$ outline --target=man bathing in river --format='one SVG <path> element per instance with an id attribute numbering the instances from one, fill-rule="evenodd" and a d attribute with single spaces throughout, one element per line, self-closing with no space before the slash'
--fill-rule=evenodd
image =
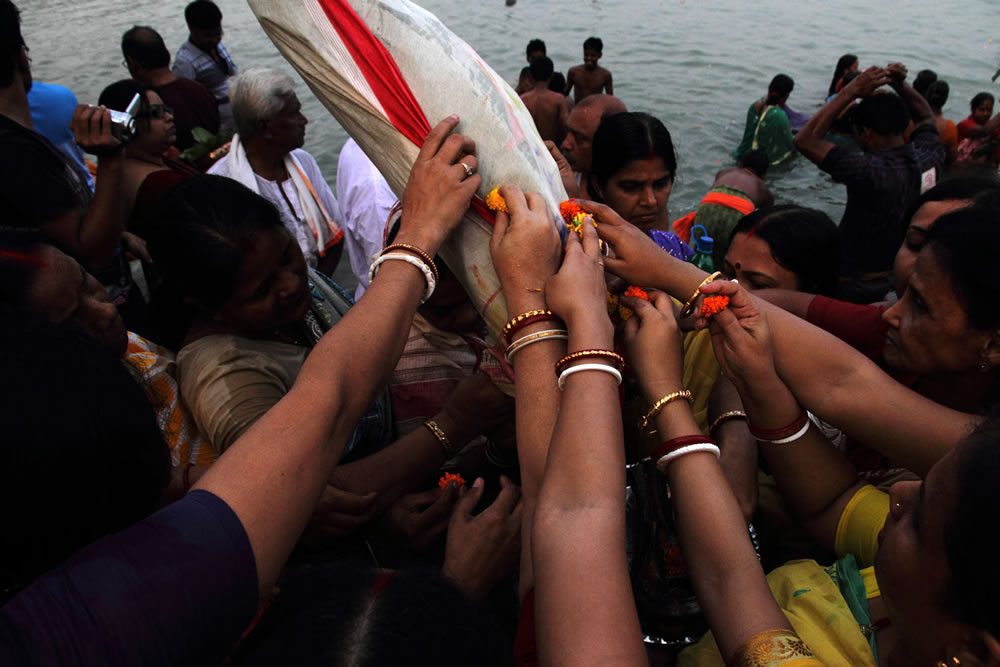
<path id="1" fill-rule="evenodd" d="M 553 73 L 553 62 L 545 56 L 541 56 L 532 61 L 530 67 L 534 83 L 532 88 L 521 95 L 521 99 L 531 115 L 542 139 L 559 143 L 566 134 L 568 115 L 564 95 L 554 91 L 549 90 L 548 85 Z"/>
<path id="2" fill-rule="evenodd" d="M 599 94 L 603 92 L 609 95 L 613 94 L 612 74 L 608 70 L 597 65 L 598 60 L 602 57 L 603 43 L 601 39 L 596 37 L 591 37 L 584 41 L 583 47 L 584 63 L 571 68 L 568 73 L 565 94 L 568 96 L 575 86 L 574 102 L 578 103 L 589 95 Z"/>

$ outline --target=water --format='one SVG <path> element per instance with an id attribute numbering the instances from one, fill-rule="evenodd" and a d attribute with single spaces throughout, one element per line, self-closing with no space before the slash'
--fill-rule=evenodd
<path id="1" fill-rule="evenodd" d="M 862 66 L 899 60 L 915 72 L 931 67 L 952 86 L 945 116 L 956 121 L 968 116 L 968 101 L 980 90 L 999 92 L 989 79 L 1000 62 L 1000 32 L 994 31 L 996 6 L 987 0 L 885 0 L 877 4 L 866 0 L 762 0 L 752 3 L 741 0 L 520 0 L 510 7 L 502 0 L 483 0 L 473 3 L 450 0 L 426 0 L 421 3 L 470 44 L 509 82 L 516 82 L 529 38 L 545 39 L 549 55 L 561 72 L 582 61 L 582 41 L 591 34 L 602 37 L 605 45 L 601 64 L 613 72 L 616 94 L 634 111 L 650 112 L 667 124 L 677 146 L 679 169 L 670 204 L 674 218 L 693 209 L 710 186 L 718 169 L 731 163 L 730 152 L 741 137 L 748 104 L 765 93 L 770 78 L 779 71 L 791 75 L 797 84 L 788 104 L 798 111 L 811 112 L 821 107 L 837 57 L 848 51 L 859 55 Z M 182 14 L 186 1 L 124 3 L 119 0 L 20 0 L 22 31 L 31 49 L 34 78 L 70 86 L 81 101 L 94 102 L 105 85 L 128 75 L 121 63 L 120 36 L 134 24 L 151 25 L 162 34 L 172 54 L 187 36 Z M 839 221 L 846 193 L 802 157 L 767 175 L 777 200 L 821 208 Z M 240 67 L 273 66 L 295 73 L 284 62 L 241 0 L 217 0 L 224 14 L 225 44 Z M 310 121 L 305 148 L 314 155 L 331 185 L 335 180 L 337 156 L 347 134 L 301 83 L 299 95 Z"/>

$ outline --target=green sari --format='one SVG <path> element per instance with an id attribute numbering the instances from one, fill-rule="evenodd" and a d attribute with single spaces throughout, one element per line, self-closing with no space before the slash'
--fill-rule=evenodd
<path id="1" fill-rule="evenodd" d="M 795 151 L 794 141 L 788 114 L 776 105 L 765 106 L 763 99 L 751 104 L 748 110 L 744 134 L 741 142 L 732 155 L 740 161 L 745 154 L 753 150 L 764 150 L 772 166 L 779 164 L 793 155 Z M 759 103 L 762 108 L 761 112 L 756 111 Z"/>

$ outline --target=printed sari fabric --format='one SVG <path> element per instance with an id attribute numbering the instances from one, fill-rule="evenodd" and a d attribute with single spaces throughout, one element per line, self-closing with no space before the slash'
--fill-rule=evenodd
<path id="1" fill-rule="evenodd" d="M 795 152 L 794 141 L 788 116 L 780 107 L 773 105 L 765 107 L 763 99 L 751 104 L 748 110 L 744 134 L 741 142 L 733 154 L 738 161 L 747 153 L 753 150 L 763 150 L 768 156 L 770 165 L 777 165 L 792 156 Z"/>

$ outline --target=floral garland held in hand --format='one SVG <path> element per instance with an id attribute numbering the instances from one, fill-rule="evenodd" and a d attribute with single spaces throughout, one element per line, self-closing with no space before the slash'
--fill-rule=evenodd
<path id="1" fill-rule="evenodd" d="M 706 318 L 710 318 L 719 312 L 728 308 L 730 297 L 722 295 L 708 296 L 704 297 L 701 308 L 702 315 Z"/>
<path id="2" fill-rule="evenodd" d="M 445 472 L 443 476 L 438 481 L 439 488 L 443 491 L 450 482 L 455 482 L 456 486 L 459 487 L 466 486 L 466 480 L 458 473 Z"/>

